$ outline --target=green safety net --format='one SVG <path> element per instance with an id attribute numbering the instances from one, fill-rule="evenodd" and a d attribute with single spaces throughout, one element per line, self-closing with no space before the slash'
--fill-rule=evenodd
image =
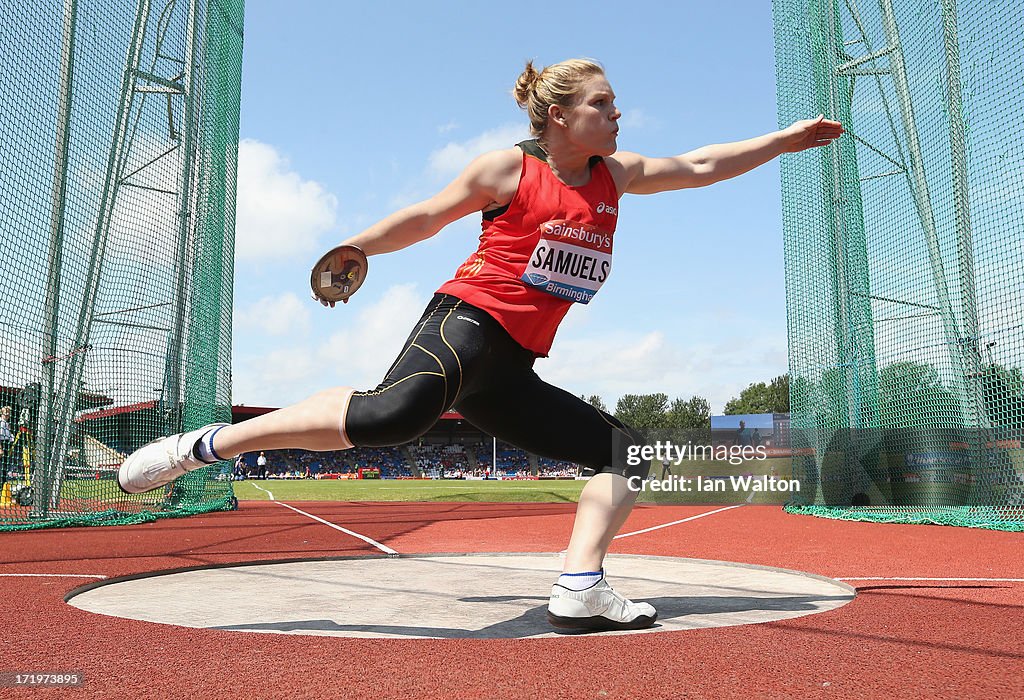
<path id="1" fill-rule="evenodd" d="M 782 157 L 782 176 L 794 467 L 803 489 L 788 507 L 792 511 L 845 519 L 938 523 L 1024 531 L 1024 284 L 1024 41 L 1024 5 L 1017 0 L 774 0 L 780 125 L 822 113 L 843 122 L 847 133 L 832 146 Z"/>
<path id="2" fill-rule="evenodd" d="M 243 0 L 65 0 L 49 3 L 3 2 L 0 43 L 5 49 L 5 70 L 0 73 L 0 250 L 0 529 L 132 523 L 230 508 L 235 503 L 225 463 L 194 472 L 171 486 L 131 497 L 119 491 L 115 472 L 124 455 L 160 436 L 230 419 L 230 357 L 235 199 L 243 18 Z"/>

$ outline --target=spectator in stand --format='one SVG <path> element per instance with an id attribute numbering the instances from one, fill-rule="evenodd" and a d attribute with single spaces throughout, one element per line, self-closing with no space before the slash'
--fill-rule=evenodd
<path id="1" fill-rule="evenodd" d="M 4 484 L 11 475 L 12 467 L 16 473 L 17 468 L 17 463 L 15 456 L 14 436 L 10 424 L 12 410 L 12 406 L 3 406 L 0 410 L 0 487 Z"/>

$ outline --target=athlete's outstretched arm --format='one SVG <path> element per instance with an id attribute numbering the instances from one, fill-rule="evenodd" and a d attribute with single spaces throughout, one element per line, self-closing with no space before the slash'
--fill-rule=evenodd
<path id="1" fill-rule="evenodd" d="M 343 243 L 358 246 L 367 255 L 393 252 L 435 235 L 445 226 L 468 214 L 485 209 L 498 198 L 509 177 L 518 178 L 521 167 L 521 152 L 517 149 L 506 149 L 485 154 L 471 162 L 462 173 L 439 193 L 428 199 L 399 210 L 345 241 Z"/>
<path id="2" fill-rule="evenodd" d="M 709 145 L 675 157 L 663 158 L 650 158 L 627 152 L 617 153 L 609 158 L 621 193 L 650 194 L 664 191 L 705 186 L 743 174 L 783 154 L 829 144 L 843 133 L 842 124 L 820 116 L 816 119 L 802 120 L 785 129 L 750 139 L 730 143 Z"/>

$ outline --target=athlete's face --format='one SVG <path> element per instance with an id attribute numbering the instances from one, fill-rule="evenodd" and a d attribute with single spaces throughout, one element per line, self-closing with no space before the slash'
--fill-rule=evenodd
<path id="1" fill-rule="evenodd" d="M 578 101 L 565 115 L 570 139 L 594 155 L 609 156 L 617 150 L 618 121 L 622 114 L 614 104 L 615 95 L 609 83 L 603 75 L 596 75 L 589 78 L 582 84 Z"/>

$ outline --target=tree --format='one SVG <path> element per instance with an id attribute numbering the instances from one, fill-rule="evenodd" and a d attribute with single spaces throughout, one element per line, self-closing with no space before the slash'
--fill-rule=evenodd
<path id="1" fill-rule="evenodd" d="M 791 412 L 815 415 L 819 410 L 819 406 L 820 398 L 817 386 L 810 380 L 806 377 L 798 375 L 791 385 Z"/>
<path id="2" fill-rule="evenodd" d="M 902 361 L 886 366 L 879 371 L 878 378 L 882 428 L 905 428 L 924 425 L 961 425 L 963 421 L 960 409 L 952 394 L 943 385 L 937 369 L 932 365 L 918 362 Z"/>
<path id="3" fill-rule="evenodd" d="M 676 398 L 671 404 L 667 413 L 667 419 L 668 427 L 674 440 L 680 443 L 690 441 L 700 444 L 710 444 L 710 406 L 707 400 L 699 396 L 694 396 L 687 400 Z"/>
<path id="4" fill-rule="evenodd" d="M 1010 368 L 994 363 L 985 367 L 981 373 L 982 395 L 988 420 L 996 432 L 997 439 L 1020 438 L 1024 429 L 1024 379 L 1020 368 Z"/>
<path id="5" fill-rule="evenodd" d="M 588 397 L 581 394 L 580 398 L 582 399 L 596 408 L 607 413 L 608 411 L 607 407 L 600 396 L 595 394 Z"/>
<path id="6" fill-rule="evenodd" d="M 662 393 L 640 395 L 628 394 L 620 398 L 616 405 L 615 417 L 641 432 L 648 442 L 666 439 L 679 443 L 690 441 L 698 443 L 708 443 L 710 439 L 710 406 L 707 400 L 699 396 L 694 396 L 687 400 L 676 398 L 670 404 L 667 395 Z"/>
<path id="7" fill-rule="evenodd" d="M 618 400 L 614 414 L 617 419 L 639 431 L 646 436 L 650 436 L 657 432 L 663 431 L 668 425 L 667 413 L 668 407 L 668 396 L 662 393 L 640 395 L 628 394 L 624 395 Z"/>
<path id="8" fill-rule="evenodd" d="M 766 412 L 781 413 L 787 413 L 791 411 L 790 396 L 790 378 L 788 373 L 773 378 L 768 386 L 769 391 L 771 410 Z"/>
<path id="9" fill-rule="evenodd" d="M 785 374 L 771 380 L 769 384 L 761 382 L 751 384 L 741 392 L 739 397 L 731 399 L 726 405 L 724 411 L 726 415 L 758 414 L 763 413 L 786 413 L 790 411 L 789 390 L 789 375 Z"/>

